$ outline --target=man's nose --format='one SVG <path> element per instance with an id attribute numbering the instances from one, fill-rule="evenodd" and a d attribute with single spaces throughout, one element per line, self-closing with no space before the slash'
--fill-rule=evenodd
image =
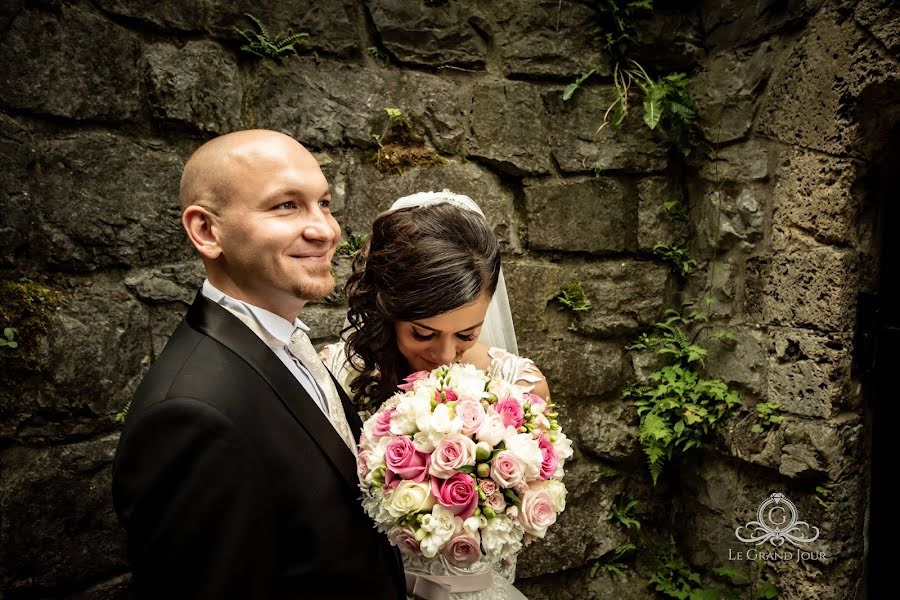
<path id="1" fill-rule="evenodd" d="M 329 243 L 333 242 L 335 238 L 340 236 L 340 228 L 330 213 L 326 213 L 320 208 L 316 208 L 310 215 L 304 223 L 303 231 L 303 235 L 306 239 L 311 240 Z"/>

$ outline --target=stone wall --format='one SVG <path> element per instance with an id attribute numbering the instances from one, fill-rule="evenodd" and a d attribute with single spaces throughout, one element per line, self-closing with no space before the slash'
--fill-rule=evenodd
<path id="1" fill-rule="evenodd" d="M 534 544 L 519 558 L 519 586 L 531 598 L 647 598 L 655 595 L 640 561 L 620 575 L 590 571 L 597 560 L 634 535 L 606 520 L 615 496 L 624 491 L 636 499 L 646 541 L 673 539 L 684 557 L 703 573 L 728 562 L 729 551 L 747 550 L 733 535 L 771 491 L 785 492 L 822 536 L 811 548 L 827 558 L 796 563 L 770 561 L 762 576 L 777 583 L 783 598 L 854 598 L 862 574 L 869 443 L 859 382 L 851 370 L 857 291 L 871 289 L 876 271 L 875 214 L 866 181 L 900 119 L 900 10 L 887 1 L 663 2 L 639 26 L 633 56 L 659 73 L 679 69 L 694 75 L 702 133 L 715 152 L 697 151 L 686 161 L 644 126 L 635 108 L 621 128 L 596 130 L 613 96 L 610 63 L 596 40 L 596 17 L 590 3 L 552 0 L 351 0 L 128 2 L 121 0 L 12 0 L 0 10 L 0 325 L 17 327 L 18 349 L 0 348 L 0 596 L 9 597 L 123 598 L 128 579 L 123 540 L 110 505 L 110 467 L 119 428 L 115 418 L 177 324 L 203 276 L 180 228 L 176 196 L 180 169 L 192 149 L 215 134 L 252 126 L 282 130 L 314 149 L 333 187 L 337 215 L 346 233 L 364 233 L 374 215 L 404 193 L 449 187 L 479 201 L 501 241 L 522 354 L 533 357 L 546 373 L 578 451 L 567 478 L 569 506 L 546 541 Z M 700 333 L 710 351 L 706 371 L 740 390 L 743 404 L 718 439 L 690 455 L 653 487 L 641 455 L 635 409 L 619 398 L 623 388 L 648 371 L 647 357 L 625 347 L 679 299 L 707 297 L 715 323 L 736 332 L 731 344 Z M 386 107 L 400 108 L 424 143 L 447 161 L 385 174 L 373 165 L 374 135 L 387 131 Z M 308 48 L 280 62 L 243 54 L 235 27 L 249 28 L 248 11 L 275 30 L 309 32 Z M 683 239 L 703 267 L 685 283 L 653 259 L 654 244 Z M 345 312 L 339 294 L 303 312 L 321 342 L 334 338 Z M 578 317 L 577 332 L 553 299 L 571 281 L 581 281 L 594 308 Z M 781 402 L 785 420 L 762 434 L 752 433 L 755 402 Z M 599 71 L 568 103 L 560 100 L 564 86 L 590 67 Z M 689 208 L 687 224 L 668 221 L 661 205 L 676 199 Z M 827 508 L 816 501 L 815 486 L 831 488 Z M 335 270 L 345 280 L 350 264 L 342 257 Z"/>

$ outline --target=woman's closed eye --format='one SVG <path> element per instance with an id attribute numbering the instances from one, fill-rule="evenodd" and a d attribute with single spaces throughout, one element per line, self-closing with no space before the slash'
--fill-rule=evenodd
<path id="1" fill-rule="evenodd" d="M 420 333 L 414 329 L 412 331 L 413 338 L 418 341 L 423 342 L 431 340 L 435 338 L 437 334 L 436 333 L 424 334 Z M 460 341 L 469 342 L 476 339 L 475 333 L 466 333 L 468 334 L 460 333 L 454 334 Z"/>

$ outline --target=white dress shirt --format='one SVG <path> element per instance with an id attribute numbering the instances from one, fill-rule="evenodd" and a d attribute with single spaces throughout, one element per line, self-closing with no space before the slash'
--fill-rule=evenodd
<path id="1" fill-rule="evenodd" d="M 260 338 L 286 366 L 323 412 L 327 418 L 329 414 L 325 397 L 315 380 L 305 365 L 288 351 L 286 347 L 295 329 L 299 328 L 307 333 L 310 328 L 297 318 L 292 323 L 280 316 L 267 310 L 230 297 L 219 290 L 206 279 L 202 287 L 202 295 L 240 317 L 249 318 L 257 323 L 260 331 L 254 331 Z"/>

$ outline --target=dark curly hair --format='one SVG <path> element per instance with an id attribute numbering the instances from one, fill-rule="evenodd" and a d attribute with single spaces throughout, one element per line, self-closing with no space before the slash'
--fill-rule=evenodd
<path id="1" fill-rule="evenodd" d="M 409 368 L 396 343 L 395 323 L 437 316 L 459 308 L 485 294 L 492 296 L 496 288 L 500 270 L 500 249 L 495 234 L 480 214 L 449 202 L 382 213 L 376 219 L 366 244 L 354 260 L 352 273 L 344 289 L 349 302 L 348 319 L 350 324 L 345 330 L 347 359 L 361 371 L 351 385 L 355 404 L 361 405 L 366 398 L 366 408 L 375 409 L 396 392 L 398 383 L 409 373 Z"/>

